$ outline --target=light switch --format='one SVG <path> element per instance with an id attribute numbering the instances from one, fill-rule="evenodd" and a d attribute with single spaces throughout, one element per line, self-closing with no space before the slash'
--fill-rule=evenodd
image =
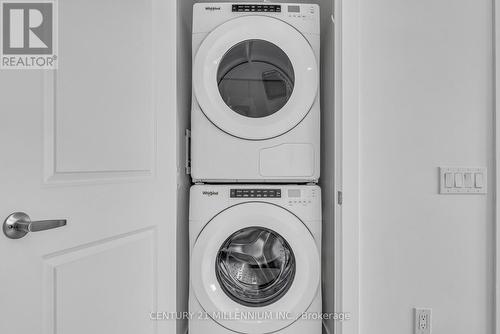
<path id="1" fill-rule="evenodd" d="M 455 173 L 455 186 L 456 188 L 460 188 L 463 187 L 464 179 L 464 175 L 461 173 Z"/>
<path id="2" fill-rule="evenodd" d="M 453 188 L 454 186 L 454 174 L 452 173 L 445 173 L 445 187 L 448 188 Z"/>
<path id="3" fill-rule="evenodd" d="M 464 187 L 469 188 L 475 187 L 474 186 L 474 174 L 472 173 L 465 173 L 464 176 Z"/>
<path id="4" fill-rule="evenodd" d="M 475 176 L 475 187 L 478 188 L 483 188 L 484 186 L 484 175 L 481 173 L 476 173 Z"/>
<path id="5" fill-rule="evenodd" d="M 439 192 L 442 194 L 487 194 L 487 169 L 479 167 L 440 167 L 440 188 Z"/>

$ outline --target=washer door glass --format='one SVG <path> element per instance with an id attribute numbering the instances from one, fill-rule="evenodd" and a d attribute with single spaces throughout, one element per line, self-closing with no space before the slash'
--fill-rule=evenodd
<path id="1" fill-rule="evenodd" d="M 248 227 L 240 230 L 231 235 L 223 244 L 219 250 L 216 260 L 216 277 L 224 291 L 231 299 L 245 306 L 260 307 L 271 304 L 280 299 L 288 290 L 292 284 L 295 274 L 295 258 L 291 248 L 284 238 L 277 233 L 268 229 L 260 227 Z"/>
<path id="2" fill-rule="evenodd" d="M 268 116 L 278 111 L 286 104 L 293 92 L 295 76 L 292 64 L 287 55 L 275 44 L 262 40 L 247 40 L 233 46 L 223 57 L 218 68 L 217 77 L 218 89 L 225 103 L 234 111 L 241 115 L 252 118 L 259 118 Z"/>

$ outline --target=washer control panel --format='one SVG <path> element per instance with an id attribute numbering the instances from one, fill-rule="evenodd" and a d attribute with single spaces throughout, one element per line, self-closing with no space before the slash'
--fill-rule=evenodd
<path id="1" fill-rule="evenodd" d="M 304 220 L 316 220 L 321 219 L 321 190 L 318 186 L 310 185 L 283 185 L 271 184 L 267 185 L 247 184 L 238 185 L 234 184 L 230 186 L 225 186 L 221 185 L 217 186 L 200 186 L 202 190 L 203 202 L 207 207 L 217 207 L 217 203 L 223 203 L 223 197 L 227 200 L 226 205 L 231 206 L 235 204 L 250 202 L 260 202 L 271 203 L 289 210 L 300 217 Z"/>
<path id="2" fill-rule="evenodd" d="M 267 188 L 257 189 L 246 189 L 239 188 L 235 189 L 230 189 L 230 197 L 233 198 L 281 198 L 281 189 L 271 189 Z"/>
<path id="3" fill-rule="evenodd" d="M 287 191 L 287 202 L 286 200 L 287 205 L 291 207 L 300 206 L 307 206 L 313 203 L 316 199 L 318 195 L 315 188 L 309 188 L 311 189 L 303 188 L 288 188 Z"/>

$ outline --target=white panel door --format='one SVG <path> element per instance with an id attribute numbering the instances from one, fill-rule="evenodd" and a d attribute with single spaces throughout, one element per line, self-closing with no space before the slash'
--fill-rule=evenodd
<path id="1" fill-rule="evenodd" d="M 67 221 L 66 226 L 29 233 L 18 239 L 9 239 L 0 231 L 0 334 L 87 334 L 91 333 L 126 334 L 175 333 L 175 322 L 153 322 L 149 313 L 159 311 L 175 311 L 175 193 L 176 189 L 175 98 L 175 2 L 154 0 L 65 0 L 59 2 L 59 69 L 55 71 L 27 70 L 0 70 L 0 224 L 13 212 L 26 212 L 32 221 L 58 219 Z M 33 222 L 31 229 L 35 230 L 47 223 Z"/>

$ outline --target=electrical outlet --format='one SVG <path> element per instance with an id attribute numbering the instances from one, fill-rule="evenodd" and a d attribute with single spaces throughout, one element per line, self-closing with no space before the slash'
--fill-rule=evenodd
<path id="1" fill-rule="evenodd" d="M 431 334 L 431 317 L 432 311 L 431 309 L 419 308 L 415 308 L 414 311 L 415 330 L 415 334 Z"/>

